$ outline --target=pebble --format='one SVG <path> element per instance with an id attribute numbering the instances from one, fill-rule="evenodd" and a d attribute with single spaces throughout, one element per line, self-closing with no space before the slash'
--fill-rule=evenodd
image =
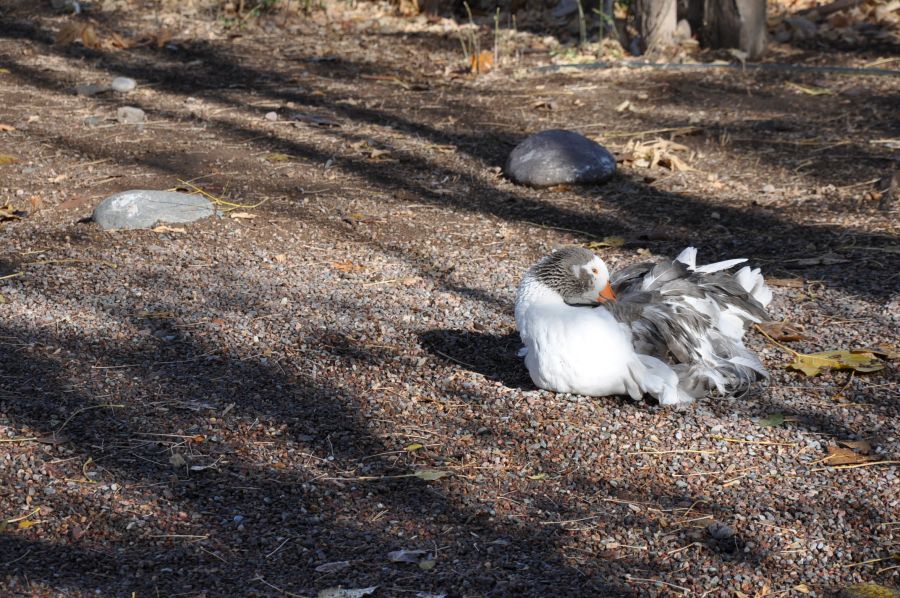
<path id="1" fill-rule="evenodd" d="M 91 116 L 87 117 L 83 120 L 83 124 L 87 126 L 97 126 L 102 124 L 106 120 L 102 117 L 98 116 Z"/>
<path id="2" fill-rule="evenodd" d="M 598 183 L 609 179 L 616 171 L 615 159 L 609 151 L 595 142 L 573 131 L 555 129 L 540 132 L 527 138 L 514 148 L 509 157 L 506 167 L 506 173 L 514 182 L 535 187 L 543 187 L 571 183 Z"/>
<path id="3" fill-rule="evenodd" d="M 137 84 L 134 79 L 127 77 L 117 77 L 112 80 L 110 87 L 111 89 L 117 92 L 124 93 L 129 92 L 135 89 Z"/>
<path id="4" fill-rule="evenodd" d="M 272 111 L 265 113 L 265 119 L 269 121 L 276 121 L 278 120 L 278 116 L 277 112 Z"/>
<path id="5" fill-rule="evenodd" d="M 145 112 L 139 108 L 128 106 L 124 106 L 117 109 L 116 118 L 119 123 L 124 124 L 139 124 L 144 122 L 146 117 Z"/>
<path id="6" fill-rule="evenodd" d="M 105 230 L 150 228 L 159 223 L 187 223 L 214 215 L 216 211 L 212 203 L 205 197 L 174 192 L 151 190 L 131 190 L 115 194 L 105 199 L 95 208 L 92 218 Z"/>

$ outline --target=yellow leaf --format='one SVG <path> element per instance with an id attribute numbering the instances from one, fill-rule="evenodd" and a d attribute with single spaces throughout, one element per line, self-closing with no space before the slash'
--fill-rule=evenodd
<path id="1" fill-rule="evenodd" d="M 873 461 L 877 461 L 880 457 L 876 456 L 862 455 L 848 448 L 832 447 L 827 447 L 828 454 L 822 461 L 827 465 L 833 466 L 846 465 L 853 465 Z"/>
<path id="2" fill-rule="evenodd" d="M 29 520 L 25 520 L 19 521 L 17 525 L 18 529 L 27 529 L 33 526 L 38 524 L 43 523 L 43 520 Z"/>
<path id="3" fill-rule="evenodd" d="M 541 473 L 530 475 L 526 477 L 531 480 L 536 480 L 534 481 L 542 480 L 546 478 L 546 473 L 541 472 Z"/>
<path id="4" fill-rule="evenodd" d="M 423 445 L 419 443 L 414 443 L 407 445 L 404 450 L 409 452 L 413 452 L 424 448 L 424 445 Z"/>
<path id="5" fill-rule="evenodd" d="M 343 262 L 333 262 L 332 267 L 342 272 L 349 272 L 355 268 L 353 262 L 348 260 Z"/>
<path id="6" fill-rule="evenodd" d="M 610 247 L 620 247 L 624 245 L 626 241 L 623 237 L 617 236 L 607 236 L 602 240 L 588 243 L 586 247 L 589 249 L 596 249 Z"/>
<path id="7" fill-rule="evenodd" d="M 289 155 L 282 153 L 275 153 L 271 153 L 266 156 L 265 159 L 271 162 L 285 162 L 291 160 Z"/>
<path id="8" fill-rule="evenodd" d="M 17 163 L 18 159 L 12 156 L 8 155 L 0 154 L 0 165 L 3 165 Z"/>
<path id="9" fill-rule="evenodd" d="M 476 55 L 472 55 L 470 61 L 470 71 L 473 73 L 483 73 L 489 71 L 493 65 L 493 53 L 487 50 L 485 50 Z"/>
<path id="10" fill-rule="evenodd" d="M 810 589 L 805 584 L 801 583 L 796 586 L 794 586 L 794 590 L 803 594 L 807 594 L 810 593 Z"/>
<path id="11" fill-rule="evenodd" d="M 0 74 L 9 74 L 10 71 L 6 68 L 0 68 Z"/>
<path id="12" fill-rule="evenodd" d="M 884 365 L 873 352 L 862 350 L 843 350 L 839 351 L 828 351 L 809 354 L 796 354 L 793 361 L 787 367 L 803 372 L 808 376 L 815 376 L 822 373 L 826 369 L 848 369 L 862 373 L 875 372 L 883 369 Z"/>

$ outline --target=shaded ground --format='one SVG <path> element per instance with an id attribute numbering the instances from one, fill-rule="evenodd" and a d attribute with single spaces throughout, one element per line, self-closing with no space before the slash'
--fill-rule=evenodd
<path id="1" fill-rule="evenodd" d="M 24 220 L 3 222 L 0 273 L 0 285 L 0 514 L 9 522 L 0 534 L 0 589 L 4 595 L 125 596 L 310 596 L 327 587 L 378 587 L 375 596 L 546 596 L 828 593 L 856 580 L 899 585 L 895 560 L 900 488 L 895 464 L 837 470 L 820 462 L 837 440 L 865 439 L 883 461 L 900 453 L 896 369 L 861 377 L 839 374 L 810 379 L 784 369 L 787 356 L 755 334 L 749 340 L 773 372 L 771 383 L 742 401 L 705 400 L 681 412 L 619 398 L 592 399 L 534 391 L 519 360 L 511 306 L 520 272 L 553 246 L 623 236 L 625 246 L 600 250 L 613 268 L 696 244 L 707 259 L 745 255 L 778 280 L 773 314 L 805 326 L 810 339 L 795 348 L 813 350 L 898 343 L 897 207 L 879 199 L 876 182 L 895 165 L 900 87 L 896 79 L 747 72 L 579 71 L 547 75 L 530 68 L 548 59 L 540 50 L 478 79 L 452 74 L 461 61 L 457 38 L 437 25 L 353 13 L 228 34 L 213 21 L 180 22 L 170 46 L 99 50 L 53 44 L 54 32 L 71 19 L 17 3 L 0 18 L 0 121 L 16 128 L 0 134 L 0 152 L 19 161 L 0 166 L 0 198 L 30 212 Z M 580 130 L 624 154 L 630 141 L 676 136 L 689 171 L 674 172 L 623 161 L 620 177 L 603 187 L 530 191 L 512 185 L 499 173 L 507 153 L 524 134 L 553 126 Z M 171 188 L 188 179 L 239 204 L 256 218 L 222 218 L 171 231 L 104 232 L 80 221 L 103 196 L 130 188 Z M 139 90 L 127 95 L 74 96 L 70 88 L 119 75 L 136 78 Z M 93 13 L 105 30 L 139 32 L 156 26 L 138 12 Z M 82 124 L 87 116 L 111 117 L 125 103 L 147 111 L 146 125 Z M 386 554 L 399 549 L 427 551 L 426 565 L 390 562 Z M 728 524 L 735 535 L 716 540 L 705 529 L 713 520 Z M 288 121 L 294 113 L 327 118 L 341 127 Z M 774 412 L 795 420 L 773 428 L 757 422 Z M 409 475 L 424 469 L 451 474 L 431 482 Z M 828 89 L 830 95 L 808 95 L 791 84 Z M 845 54 L 845 65 L 869 60 Z"/>

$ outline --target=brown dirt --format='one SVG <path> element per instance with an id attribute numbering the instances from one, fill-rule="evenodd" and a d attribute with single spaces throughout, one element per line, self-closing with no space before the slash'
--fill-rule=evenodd
<path id="1" fill-rule="evenodd" d="M 842 372 L 809 379 L 785 369 L 788 356 L 754 333 L 749 340 L 772 371 L 772 381 L 743 400 L 707 399 L 678 412 L 624 399 L 556 395 L 533 389 L 520 361 L 510 305 L 523 268 L 554 246 L 622 236 L 624 246 L 599 250 L 613 268 L 695 244 L 709 260 L 745 255 L 778 280 L 773 314 L 803 327 L 810 340 L 790 345 L 807 351 L 898 343 L 897 208 L 877 189 L 896 163 L 898 79 L 786 72 L 577 70 L 548 74 L 533 68 L 551 61 L 544 44 L 526 33 L 515 40 L 530 51 L 477 78 L 461 74 L 459 42 L 447 22 L 392 18 L 368 6 L 306 17 L 252 20 L 238 31 L 202 13 L 188 17 L 142 10 L 91 12 L 100 35 L 154 33 L 158 20 L 174 31 L 170 46 L 94 49 L 53 43 L 55 32 L 74 19 L 19 2 L 0 16 L 0 121 L 16 129 L 0 133 L 0 153 L 18 160 L 1 166 L 0 198 L 29 214 L 0 224 L 0 508 L 0 594 L 18 596 L 311 596 L 328 587 L 378 588 L 373 596 L 447 596 L 823 595 L 860 580 L 898 586 L 896 551 L 900 485 L 895 463 L 838 470 L 821 461 L 838 440 L 867 440 L 879 462 L 900 457 L 896 368 L 854 377 Z M 517 188 L 501 175 L 505 156 L 523 135 L 555 126 L 590 134 L 624 157 L 618 178 L 604 186 L 543 190 Z M 133 188 L 166 189 L 188 180 L 245 207 L 255 218 L 219 218 L 167 231 L 106 232 L 79 220 L 110 193 Z M 643 166 L 633 142 L 675 138 L 686 172 Z M 873 57 L 775 47 L 772 60 L 863 65 Z M 121 75 L 136 78 L 139 88 L 127 95 L 75 96 L 71 88 Z M 127 104 L 147 111 L 145 126 L 116 124 L 115 109 Z M 426 550 L 425 565 L 390 561 L 389 551 Z M 289 121 L 293 113 L 325 117 L 340 127 Z M 425 469 L 451 474 L 431 482 L 408 475 Z M 775 412 L 788 417 L 779 427 L 759 423 Z M 712 522 L 727 524 L 733 535 L 709 532 Z"/>

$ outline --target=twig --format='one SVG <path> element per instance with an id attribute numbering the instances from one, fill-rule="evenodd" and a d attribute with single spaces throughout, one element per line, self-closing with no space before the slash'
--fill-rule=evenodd
<path id="1" fill-rule="evenodd" d="M 767 441 L 752 441 L 740 439 L 724 437 L 725 436 L 716 435 L 711 437 L 715 440 L 721 440 L 727 442 L 743 444 L 760 445 L 785 446 L 795 446 L 797 443 L 787 443 Z"/>
<path id="2" fill-rule="evenodd" d="M 881 465 L 900 464 L 900 460 L 884 460 L 880 461 L 875 461 L 862 463 L 852 464 L 838 465 L 827 467 L 815 468 L 810 471 L 814 472 L 841 469 L 851 469 Z"/>
<path id="3" fill-rule="evenodd" d="M 454 362 L 472 369 L 475 370 L 479 368 L 471 364 L 464 362 L 442 352 L 438 350 L 434 349 L 435 352 L 440 355 Z"/>
<path id="4" fill-rule="evenodd" d="M 282 542 L 272 551 L 269 554 L 265 555 L 266 560 L 267 559 L 274 555 L 276 553 L 288 542 L 294 538 L 292 537 L 288 537 Z"/>
<path id="5" fill-rule="evenodd" d="M 31 262 L 27 262 L 23 265 L 35 265 L 58 264 L 74 263 L 93 264 L 101 264 L 113 268 L 117 268 L 116 264 L 103 260 L 91 260 L 75 258 L 67 258 L 65 259 L 54 259 L 42 260 Z"/>
<path id="6" fill-rule="evenodd" d="M 713 450 L 706 450 L 684 449 L 677 449 L 679 450 L 656 451 L 646 451 L 630 452 L 625 455 L 642 455 L 646 454 L 653 455 L 659 455 L 679 453 L 696 453 L 703 454 L 716 453 L 719 451 Z"/>
<path id="7" fill-rule="evenodd" d="M 376 285 L 387 284 L 399 281 L 401 279 L 393 279 L 383 280 L 366 283 L 365 283 L 361 286 L 365 287 L 376 286 Z"/>
<path id="8" fill-rule="evenodd" d="M 0 276 L 0 280 L 3 280 L 12 278 L 20 276 L 24 274 L 24 272 L 18 272 L 4 276 Z"/>
<path id="9" fill-rule="evenodd" d="M 81 413 L 89 410 L 101 408 L 123 408 L 126 406 L 123 404 L 102 404 L 98 405 L 95 405 L 83 407 L 78 409 L 69 416 L 59 428 L 55 430 L 54 434 L 60 433 L 72 419 Z"/>
<path id="10" fill-rule="evenodd" d="M 0 443 L 14 443 L 23 442 L 36 441 L 40 439 L 37 437 L 18 437 L 20 438 L 0 439 Z"/>
<path id="11" fill-rule="evenodd" d="M 578 230 L 541 224 L 536 222 L 528 221 L 522 221 L 523 223 L 532 225 L 547 229 L 556 230 L 580 234 L 594 239 L 600 239 L 600 237 L 596 235 L 589 233 L 585 231 Z"/>
<path id="12" fill-rule="evenodd" d="M 602 516 L 598 515 L 596 516 L 592 516 L 581 518 L 568 520 L 554 521 L 549 521 L 539 522 L 540 525 L 560 525 L 564 524 L 575 523 L 583 521 L 592 520 Z"/>
<path id="13" fill-rule="evenodd" d="M 32 550 L 33 549 L 29 548 L 21 555 L 15 559 L 12 560 L 7 562 L 3 563 L 3 566 L 8 566 L 25 558 Z"/>
<path id="14" fill-rule="evenodd" d="M 289 592 L 279 587 L 272 584 L 266 581 L 262 576 L 258 575 L 250 581 L 259 581 L 273 589 L 277 590 L 287 596 L 294 598 L 306 598 L 308 597 Z"/>
<path id="15" fill-rule="evenodd" d="M 841 566 L 843 568 L 852 568 L 865 565 L 894 559 L 896 557 L 892 555 L 887 557 L 877 558 Z"/>
<path id="16" fill-rule="evenodd" d="M 680 586 L 661 580 L 655 579 L 634 577 L 627 573 L 624 578 L 628 581 L 647 582 L 661 584 L 684 592 L 689 594 L 693 592 L 688 588 Z"/>

